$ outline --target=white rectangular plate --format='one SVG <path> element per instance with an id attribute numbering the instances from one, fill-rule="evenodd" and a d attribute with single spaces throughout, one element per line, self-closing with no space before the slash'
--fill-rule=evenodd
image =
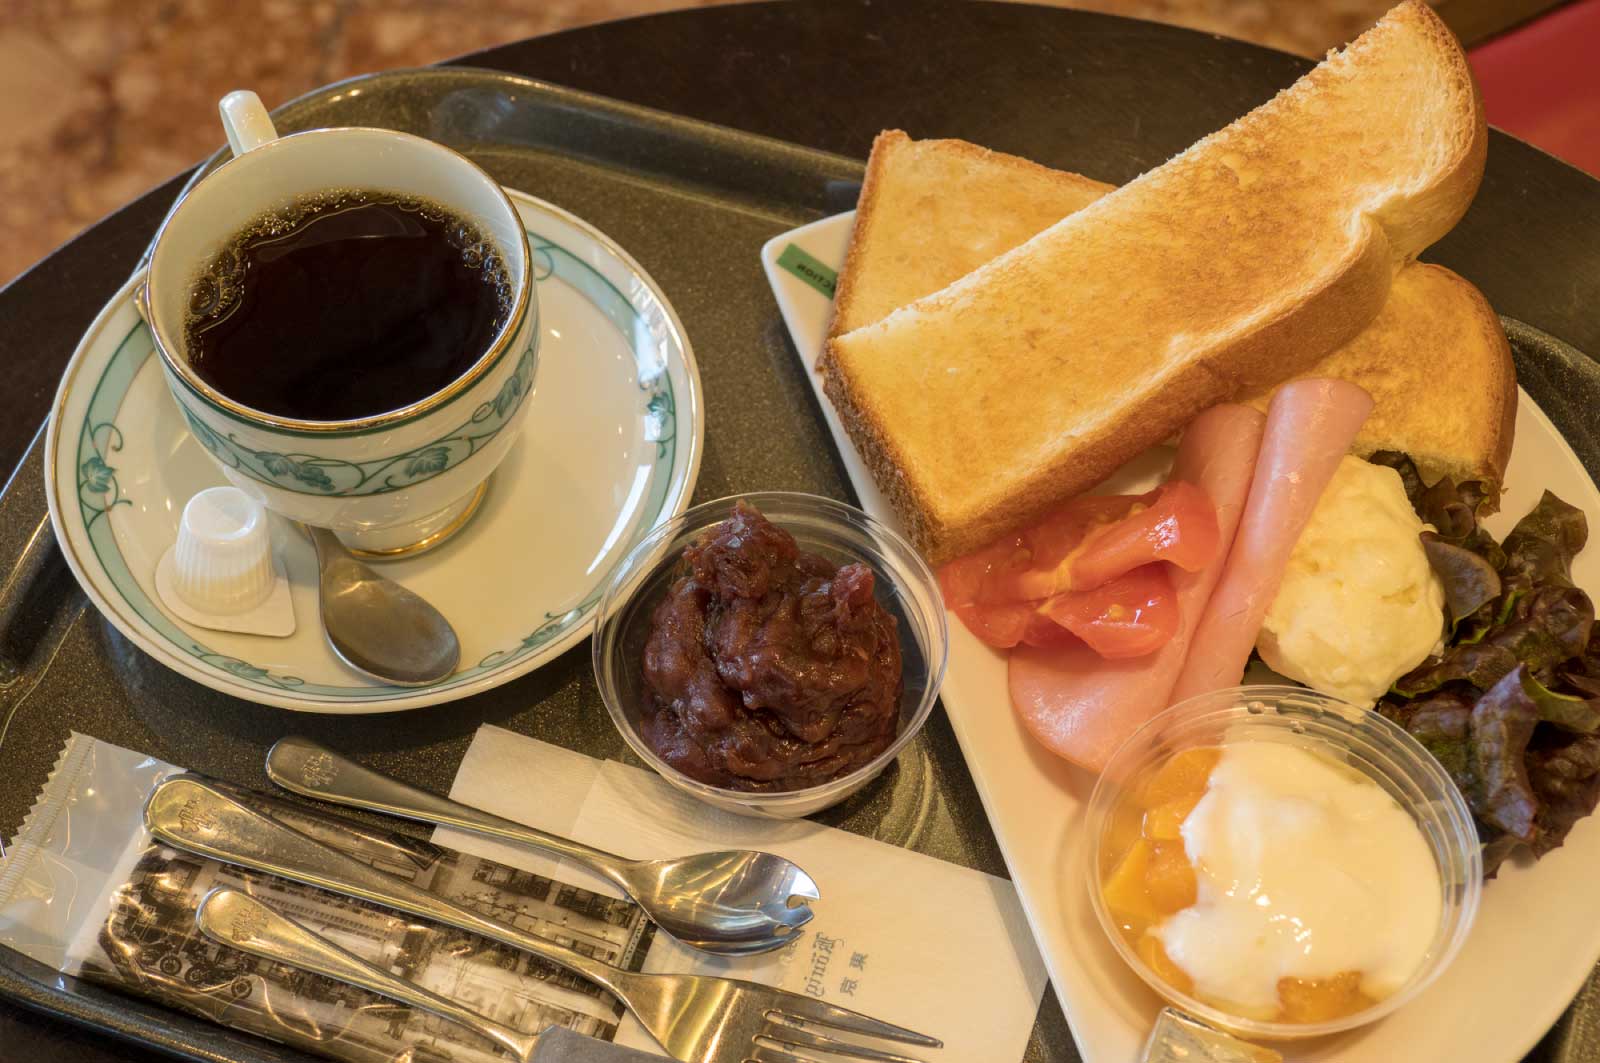
<path id="1" fill-rule="evenodd" d="M 1080 870 L 1082 855 L 1077 831 L 1094 778 L 1037 747 L 1017 722 L 1010 706 L 1004 656 L 982 644 L 951 616 L 950 664 L 941 696 L 1085 1063 L 1126 1063 L 1136 1057 L 1161 1002 L 1116 956 L 1094 918 Z M 1294 1045 L 1288 1054 L 1298 1063 L 1338 1059 L 1344 1063 L 1516 1063 L 1560 1016 L 1600 957 L 1600 915 L 1594 876 L 1600 871 L 1600 823 L 1592 816 L 1576 825 L 1564 846 L 1534 865 L 1508 865 L 1486 887 L 1477 923 L 1459 958 L 1428 990 L 1393 1016 L 1352 1033 Z M 832 271 L 843 263 L 854 214 L 842 214 L 779 235 L 762 248 L 763 267 L 863 508 L 893 525 L 895 517 L 850 443 L 813 370 L 832 316 L 832 300 L 807 280 L 778 261 L 793 246 Z M 1600 533 L 1600 494 L 1555 428 L 1524 392 L 1517 412 L 1516 439 L 1501 510 L 1486 526 L 1500 537 L 1549 489 L 1587 513 L 1591 527 Z M 1164 455 L 1153 451 L 1112 478 L 1118 490 L 1151 487 L 1165 470 Z M 1600 585 L 1600 547 L 1590 546 L 1574 564 L 1575 581 L 1593 596 Z"/>

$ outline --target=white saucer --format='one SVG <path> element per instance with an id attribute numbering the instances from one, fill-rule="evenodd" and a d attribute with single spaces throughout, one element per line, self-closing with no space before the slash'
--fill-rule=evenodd
<path id="1" fill-rule="evenodd" d="M 606 575 L 639 538 L 686 507 L 698 474 L 704 434 L 698 370 L 680 321 L 654 281 L 611 239 L 562 209 L 512 190 L 534 254 L 544 335 L 527 429 L 490 481 L 488 497 L 469 527 L 435 551 L 382 566 L 382 572 L 430 599 L 452 621 L 462 641 L 462 668 L 448 679 L 423 689 L 375 685 L 347 670 L 326 646 L 317 621 L 315 554 L 305 537 L 274 517 L 276 550 L 287 568 L 297 625 L 293 636 L 279 639 L 218 632 L 189 625 L 161 608 L 155 585 L 157 562 L 175 539 L 182 506 L 198 490 L 225 483 L 219 469 L 183 425 L 131 296 L 144 274 L 135 275 L 99 314 L 66 368 L 52 411 L 46 449 L 46 489 L 54 531 L 70 566 L 92 601 L 123 634 L 166 666 L 217 690 L 256 702 L 318 713 L 367 713 L 421 707 L 484 692 L 540 666 L 589 634 Z"/>

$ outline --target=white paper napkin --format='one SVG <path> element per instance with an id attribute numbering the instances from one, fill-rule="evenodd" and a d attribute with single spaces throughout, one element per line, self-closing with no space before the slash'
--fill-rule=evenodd
<path id="1" fill-rule="evenodd" d="M 644 970 L 723 974 L 782 986 L 942 1038 L 946 1048 L 925 1053 L 931 1063 L 1001 1063 L 1022 1058 L 1047 979 L 1012 884 L 1000 878 L 809 821 L 769 822 L 725 813 L 683 795 L 652 773 L 615 762 L 602 761 L 498 728 L 480 727 L 455 779 L 451 798 L 628 857 L 656 858 L 715 848 L 757 848 L 797 861 L 820 886 L 817 916 L 790 947 L 766 956 L 727 961 L 705 957 L 658 933 Z M 436 842 L 620 896 L 604 879 L 527 849 L 441 827 Z M 630 1016 L 618 1034 L 618 1043 L 660 1051 Z"/>

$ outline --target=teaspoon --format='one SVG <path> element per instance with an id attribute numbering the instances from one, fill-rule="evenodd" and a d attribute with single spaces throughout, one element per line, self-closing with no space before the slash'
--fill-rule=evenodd
<path id="1" fill-rule="evenodd" d="M 352 556 L 330 530 L 303 525 L 315 546 L 319 565 L 320 617 L 327 640 L 336 655 L 353 669 L 377 681 L 400 686 L 426 686 L 453 674 L 461 657 L 458 636 L 446 618 L 424 598 L 375 572 Z"/>
<path id="2" fill-rule="evenodd" d="M 301 796 L 465 830 L 533 847 L 577 863 L 605 877 L 633 898 L 657 924 L 681 942 L 705 952 L 736 957 L 781 948 L 814 915 L 808 904 L 819 899 L 817 886 L 799 866 L 775 854 L 744 850 L 705 852 L 672 859 L 631 860 L 423 791 L 356 763 L 306 738 L 291 736 L 279 740 L 268 753 L 265 772 L 274 783 Z"/>

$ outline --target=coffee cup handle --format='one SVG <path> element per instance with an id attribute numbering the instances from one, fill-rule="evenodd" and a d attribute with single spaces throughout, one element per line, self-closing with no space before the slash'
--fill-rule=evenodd
<path id="1" fill-rule="evenodd" d="M 219 103 L 220 116 L 230 148 L 234 156 L 239 156 L 278 137 L 267 110 L 254 91 L 238 90 L 223 97 Z"/>

